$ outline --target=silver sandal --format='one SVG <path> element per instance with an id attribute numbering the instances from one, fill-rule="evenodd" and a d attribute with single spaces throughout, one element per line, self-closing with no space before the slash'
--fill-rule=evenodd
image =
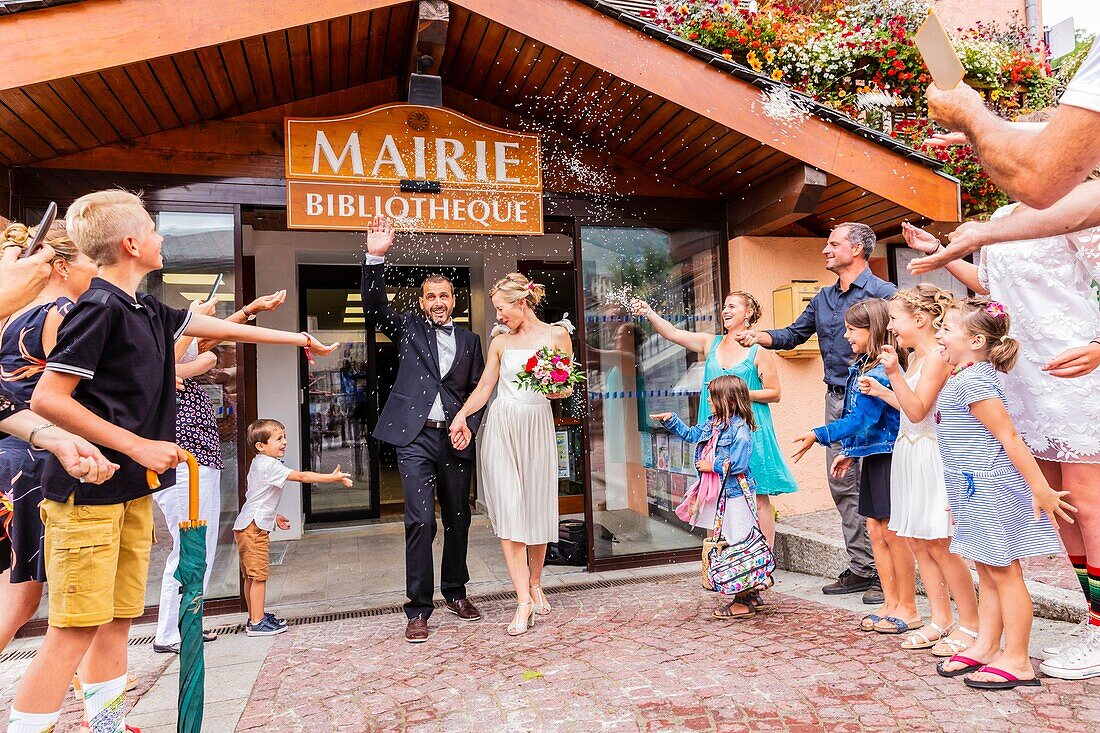
<path id="1" fill-rule="evenodd" d="M 972 642 L 968 642 L 955 639 L 946 636 L 941 639 L 932 647 L 931 652 L 934 656 L 947 658 L 963 652 L 967 650 Z M 961 626 L 956 626 L 956 630 L 976 640 L 979 633 Z"/>

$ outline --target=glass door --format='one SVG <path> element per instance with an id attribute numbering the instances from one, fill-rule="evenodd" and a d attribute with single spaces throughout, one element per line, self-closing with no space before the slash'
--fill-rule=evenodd
<path id="1" fill-rule="evenodd" d="M 303 360 L 302 465 L 307 471 L 330 472 L 338 466 L 352 475 L 353 485 L 349 488 L 334 484 L 304 486 L 303 501 L 307 523 L 330 522 L 377 518 L 380 513 L 379 485 L 370 433 L 375 417 L 372 385 L 375 381 L 372 361 L 373 333 L 366 330 L 360 294 L 360 268 L 355 266 L 302 265 L 299 270 L 301 326 L 323 342 L 340 341 L 340 347 L 328 356 L 314 356 L 315 363 L 309 364 Z"/>

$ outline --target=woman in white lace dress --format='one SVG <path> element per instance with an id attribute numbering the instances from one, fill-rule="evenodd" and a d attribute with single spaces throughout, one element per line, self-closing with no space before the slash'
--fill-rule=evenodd
<path id="1" fill-rule="evenodd" d="M 1073 679 L 1100 675 L 1100 599 L 1095 594 L 1100 582 L 1100 514 L 1100 370 L 1067 379 L 1051 375 L 1049 364 L 1067 351 L 1085 346 L 1100 333 L 1100 305 L 1094 283 L 1100 279 L 1100 229 L 1074 234 L 998 244 L 982 248 L 979 266 L 958 260 L 946 266 L 953 276 L 973 291 L 989 295 L 1003 305 L 1012 318 L 1012 337 L 1020 342 L 1020 358 L 1015 368 L 1002 378 L 1012 420 L 1042 468 L 1052 488 L 1069 491 L 1069 500 L 1079 510 L 1075 524 L 1060 523 L 1058 529 L 1091 611 L 1076 640 L 1044 650 L 1043 672 L 1051 676 Z M 935 252 L 941 244 L 931 235 L 915 228 L 909 246 L 927 253 Z M 1022 225 L 1038 213 L 1019 204 L 1000 208 L 992 217 L 1019 217 Z"/>
<path id="2" fill-rule="evenodd" d="M 533 623 L 536 615 L 550 614 L 550 606 L 540 586 L 547 544 L 558 540 L 557 446 L 551 405 L 547 396 L 517 387 L 515 377 L 541 347 L 554 347 L 572 355 L 571 327 L 566 320 L 552 325 L 542 322 L 534 313 L 546 291 L 519 273 L 512 273 L 498 281 L 490 291 L 498 324 L 506 330 L 491 340 L 484 372 L 479 383 L 449 427 L 456 449 L 465 449 L 471 436 L 465 420 L 488 402 L 495 389 L 497 395 L 485 414 L 478 436 L 477 449 L 478 484 L 494 531 L 500 539 L 508 570 L 516 592 L 518 605 L 508 633 L 512 635 L 524 634 Z M 549 395 L 550 399 L 569 397 L 570 391 Z"/>

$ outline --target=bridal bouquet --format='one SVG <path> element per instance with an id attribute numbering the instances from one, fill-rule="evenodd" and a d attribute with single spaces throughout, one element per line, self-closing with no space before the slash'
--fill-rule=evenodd
<path id="1" fill-rule="evenodd" d="M 582 370 L 569 354 L 559 349 L 547 346 L 540 349 L 529 358 L 523 370 L 516 374 L 516 383 L 522 389 L 527 389 L 544 395 L 561 393 L 569 388 L 584 382 L 586 378 Z"/>

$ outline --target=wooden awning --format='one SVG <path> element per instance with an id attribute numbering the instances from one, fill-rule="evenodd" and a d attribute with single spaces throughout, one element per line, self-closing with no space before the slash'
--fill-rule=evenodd
<path id="1" fill-rule="evenodd" d="M 282 116 L 342 114 L 401 99 L 418 31 L 419 3 L 399 0 L 268 0 L 260 13 L 252 0 L 197 0 L 149 3 L 144 0 L 88 0 L 0 19 L 0 165 L 282 178 Z M 685 41 L 659 37 L 657 30 L 593 0 L 453 0 L 439 69 L 447 106 L 492 124 L 546 132 L 549 149 L 573 144 L 585 164 L 610 170 L 619 193 L 725 198 L 732 208 L 760 209 L 756 191 L 784 191 L 809 168 L 824 173 L 824 189 L 808 211 L 787 215 L 809 231 L 821 231 L 838 221 L 859 219 L 881 232 L 894 231 L 902 219 L 959 220 L 958 183 L 939 172 L 933 162 L 825 109 L 795 126 L 762 115 L 759 92 L 771 82 Z M 559 182 L 561 190 L 584 190 L 584 175 Z"/>

